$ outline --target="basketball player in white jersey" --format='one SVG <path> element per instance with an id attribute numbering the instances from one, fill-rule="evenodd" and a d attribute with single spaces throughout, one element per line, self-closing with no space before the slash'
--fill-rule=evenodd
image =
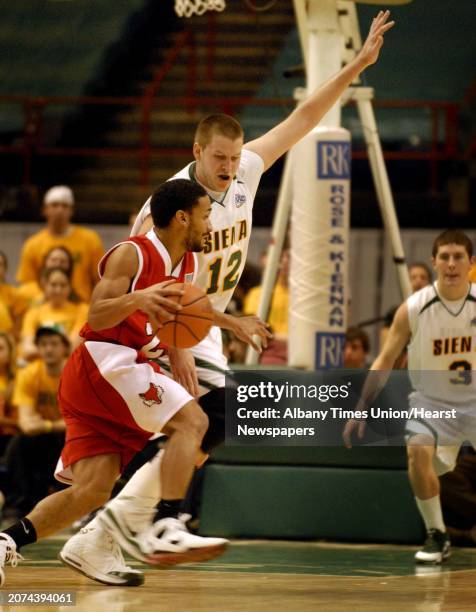
<path id="1" fill-rule="evenodd" d="M 395 24 L 389 20 L 389 11 L 381 11 L 373 21 L 367 39 L 357 57 L 317 90 L 286 119 L 258 139 L 244 144 L 242 128 L 237 121 L 227 115 L 215 115 L 205 118 L 198 126 L 193 147 L 194 161 L 172 178 L 189 178 L 198 182 L 205 188 L 212 200 L 211 222 L 213 229 L 200 260 L 196 284 L 206 291 L 215 309 L 223 312 L 223 323 L 230 328 L 238 338 L 254 346 L 253 337 L 260 330 L 263 337 L 263 323 L 256 317 L 242 317 L 231 322 L 224 312 L 243 271 L 250 239 L 253 203 L 262 173 L 312 129 L 335 103 L 346 89 L 365 68 L 377 61 L 385 32 Z M 105 528 L 129 554 L 142 561 L 150 563 L 154 547 L 154 533 L 135 535 L 147 525 L 160 497 L 157 476 L 161 453 L 138 470 L 120 494 L 81 532 L 69 540 L 63 551 L 74 550 L 75 557 L 88 556 L 90 566 L 93 558 L 103 579 L 108 572 L 114 573 L 112 584 L 118 584 L 117 575 L 123 573 L 119 551 L 106 547 Z M 200 396 L 200 405 L 209 417 L 210 426 L 201 449 L 208 453 L 224 439 L 224 388 L 227 363 L 222 351 L 220 329 L 213 327 L 208 337 L 190 351 L 171 350 L 168 361 L 160 361 L 162 369 L 169 369 L 174 377 L 195 397 Z M 138 216 L 132 230 L 133 235 L 146 232 L 150 226 L 149 205 L 147 201 Z"/>
<path id="2" fill-rule="evenodd" d="M 466 234 L 458 230 L 446 230 L 435 239 L 432 252 L 432 261 L 437 280 L 412 295 L 398 308 L 384 347 L 372 365 L 370 370 L 383 371 L 378 380 L 379 388 L 384 384 L 397 358 L 408 343 L 408 367 L 413 390 L 409 397 L 409 408 L 427 410 L 423 417 L 409 419 L 406 424 L 409 479 L 415 496 L 417 506 L 425 524 L 427 535 L 423 548 L 416 553 L 415 562 L 438 564 L 450 557 L 450 543 L 443 520 L 439 494 L 440 490 L 438 476 L 453 469 L 461 444 L 468 439 L 476 448 L 476 388 L 473 372 L 476 368 L 476 284 L 468 283 L 468 275 L 474 260 L 472 243 Z M 368 377 L 357 410 L 371 405 L 376 396 L 375 380 Z M 346 424 L 343 435 L 346 446 L 351 447 L 351 435 L 355 429 L 362 438 L 365 428 L 365 421 L 350 420 Z"/>

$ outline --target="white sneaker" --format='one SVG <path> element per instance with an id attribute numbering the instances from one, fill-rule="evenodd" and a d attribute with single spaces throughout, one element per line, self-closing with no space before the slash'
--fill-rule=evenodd
<path id="1" fill-rule="evenodd" d="M 59 554 L 60 560 L 71 568 L 98 582 L 113 586 L 138 586 L 143 584 L 144 578 L 142 572 L 126 566 L 121 549 L 109 533 L 100 527 L 87 528 L 82 529 L 68 540 Z"/>
<path id="2" fill-rule="evenodd" d="M 5 579 L 4 566 L 8 563 L 14 567 L 17 565 L 19 560 L 23 560 L 23 558 L 17 551 L 15 542 L 8 534 L 0 533 L 0 587 L 4 586 Z"/>
<path id="3" fill-rule="evenodd" d="M 151 525 L 147 530 L 137 533 L 131 530 L 121 515 L 115 512 L 113 508 L 106 507 L 97 518 L 126 552 L 140 561 L 159 567 L 167 567 L 181 563 L 197 562 L 212 559 L 222 554 L 228 546 L 228 541 L 221 538 L 209 538 L 197 536 L 188 532 L 183 522 L 174 518 L 163 519 Z"/>

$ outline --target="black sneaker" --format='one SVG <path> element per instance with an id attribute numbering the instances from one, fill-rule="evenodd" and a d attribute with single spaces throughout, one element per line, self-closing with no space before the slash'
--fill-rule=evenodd
<path id="1" fill-rule="evenodd" d="M 450 546 L 450 540 L 448 534 L 437 529 L 429 529 L 427 532 L 427 536 L 423 548 L 415 554 L 415 562 L 420 563 L 439 564 L 448 559 L 451 553 Z"/>

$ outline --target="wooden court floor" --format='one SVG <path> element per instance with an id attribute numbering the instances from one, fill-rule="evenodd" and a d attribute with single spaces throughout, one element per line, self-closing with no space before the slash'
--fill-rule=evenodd
<path id="1" fill-rule="evenodd" d="M 43 590 L 74 591 L 76 595 L 76 606 L 1 606 L 4 611 L 41 610 L 101 612 L 172 611 L 303 611 L 313 610 L 354 612 L 372 610 L 385 612 L 414 610 L 419 612 L 462 611 L 476 610 L 476 550 L 456 549 L 451 561 L 443 567 L 416 569 L 412 559 L 415 548 L 399 546 L 373 546 L 257 541 L 235 542 L 222 558 L 204 564 L 184 567 L 170 571 L 161 571 L 145 568 L 146 580 L 143 586 L 126 588 L 108 587 L 95 583 L 64 567 L 56 558 L 64 538 L 53 538 L 23 549 L 25 561 L 16 568 L 7 567 L 7 582 L 5 588 L 10 591 L 39 591 Z"/>

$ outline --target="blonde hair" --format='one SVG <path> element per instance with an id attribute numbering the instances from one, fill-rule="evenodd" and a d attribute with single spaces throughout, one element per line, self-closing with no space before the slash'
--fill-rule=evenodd
<path id="1" fill-rule="evenodd" d="M 244 134 L 242 127 L 237 120 L 230 116 L 225 114 L 214 114 L 206 117 L 199 122 L 195 134 L 194 141 L 203 147 L 207 146 L 210 142 L 214 134 L 219 134 L 232 140 L 243 138 Z"/>

